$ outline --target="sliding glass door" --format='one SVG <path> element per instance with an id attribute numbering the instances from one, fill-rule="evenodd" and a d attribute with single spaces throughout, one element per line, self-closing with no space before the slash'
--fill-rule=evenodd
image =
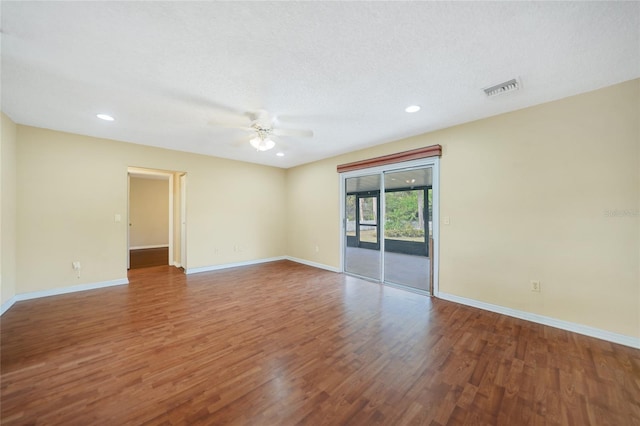
<path id="1" fill-rule="evenodd" d="M 425 293 L 432 292 L 433 256 L 429 245 L 434 235 L 434 177 L 434 165 L 411 166 L 405 167 L 396 167 L 388 170 L 378 169 L 373 173 L 361 173 L 343 177 L 343 212 L 344 272 Z"/>

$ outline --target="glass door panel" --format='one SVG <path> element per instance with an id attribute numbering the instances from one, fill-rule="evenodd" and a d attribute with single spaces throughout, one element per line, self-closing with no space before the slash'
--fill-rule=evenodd
<path id="1" fill-rule="evenodd" d="M 359 231 L 359 247 L 379 250 L 378 221 L 379 213 L 379 200 L 378 196 L 371 196 L 367 194 L 357 196 L 358 201 L 359 221 L 358 219 Z"/>
<path id="2" fill-rule="evenodd" d="M 350 273 L 377 280 L 381 280 L 380 241 L 379 233 L 380 207 L 380 175 L 370 175 L 345 179 L 345 222 L 344 226 L 345 238 L 345 271 Z"/>
<path id="3" fill-rule="evenodd" d="M 384 281 L 410 287 L 424 291 L 429 291 L 429 234 L 431 217 L 429 199 L 432 185 L 431 168 L 417 169 L 385 173 L 385 195 L 384 230 L 385 234 L 384 271 Z"/>

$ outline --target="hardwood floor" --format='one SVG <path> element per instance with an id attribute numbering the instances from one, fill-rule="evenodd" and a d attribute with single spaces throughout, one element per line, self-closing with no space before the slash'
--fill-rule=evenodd
<path id="1" fill-rule="evenodd" d="M 168 247 L 164 247 L 162 248 L 139 249 L 129 250 L 130 260 L 130 269 L 147 268 L 145 267 L 168 265 Z"/>
<path id="2" fill-rule="evenodd" d="M 640 351 L 599 340 L 289 262 L 283 261 L 187 276 L 174 268 L 165 266 L 130 271 L 130 285 L 95 290 L 18 302 L 1 317 L 1 424 L 137 425 L 142 424 L 364 425 L 381 424 L 497 424 L 640 425 Z"/>

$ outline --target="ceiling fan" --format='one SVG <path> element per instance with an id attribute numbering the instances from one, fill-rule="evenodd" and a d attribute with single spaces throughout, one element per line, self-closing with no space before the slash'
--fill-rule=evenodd
<path id="1" fill-rule="evenodd" d="M 258 111 L 244 113 L 245 117 L 249 118 L 250 122 L 246 124 L 242 124 L 211 122 L 215 125 L 231 128 L 235 128 L 250 131 L 255 135 L 248 142 L 258 151 L 266 151 L 272 149 L 276 144 L 272 137 L 273 136 L 298 137 L 312 137 L 314 133 L 310 130 L 302 129 L 289 129 L 274 127 L 276 121 L 275 117 L 272 117 L 266 110 L 256 110 Z"/>

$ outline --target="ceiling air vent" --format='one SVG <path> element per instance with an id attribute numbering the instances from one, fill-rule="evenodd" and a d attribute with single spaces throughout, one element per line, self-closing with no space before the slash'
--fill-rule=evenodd
<path id="1" fill-rule="evenodd" d="M 520 89 L 520 83 L 517 79 L 513 79 L 506 82 L 501 83 L 484 89 L 485 94 L 489 97 L 491 97 L 510 92 L 515 91 Z"/>

